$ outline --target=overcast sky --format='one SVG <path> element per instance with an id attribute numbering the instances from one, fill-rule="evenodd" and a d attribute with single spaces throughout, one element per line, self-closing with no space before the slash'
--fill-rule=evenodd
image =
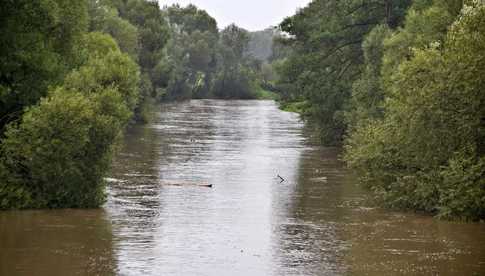
<path id="1" fill-rule="evenodd" d="M 206 10 L 209 14 L 217 20 L 219 28 L 223 28 L 232 23 L 251 31 L 262 30 L 270 26 L 277 26 L 285 17 L 293 15 L 297 9 L 305 6 L 312 0 L 158 0 L 161 7 L 178 3 L 183 6 L 191 3 L 202 9 Z"/>

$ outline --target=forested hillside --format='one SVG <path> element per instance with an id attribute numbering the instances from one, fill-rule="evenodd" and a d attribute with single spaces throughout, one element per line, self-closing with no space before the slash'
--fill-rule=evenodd
<path id="1" fill-rule="evenodd" d="M 392 208 L 417 210 L 444 217 L 476 220 L 485 218 L 485 9 L 483 1 L 404 0 L 355 1 L 314 0 L 311 4 L 283 22 L 280 27 L 291 36 L 281 42 L 293 49 L 278 69 L 283 107 L 296 109 L 317 126 L 324 145 L 345 145 L 345 158 L 351 168 L 356 170 L 365 186 L 374 192 L 377 200 Z"/>

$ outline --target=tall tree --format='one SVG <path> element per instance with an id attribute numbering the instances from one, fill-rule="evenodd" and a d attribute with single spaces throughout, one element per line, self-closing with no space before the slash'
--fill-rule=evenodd
<path id="1" fill-rule="evenodd" d="M 164 100 L 172 99 L 201 98 L 208 97 L 210 93 L 210 88 L 216 65 L 216 51 L 218 40 L 218 32 L 216 20 L 203 11 L 192 5 L 185 7 L 181 7 L 178 5 L 173 5 L 165 10 L 170 23 L 172 32 L 171 36 L 172 38 L 167 47 L 167 53 L 166 57 L 158 67 L 162 71 L 168 72 L 169 77 L 166 81 L 167 85 L 166 93 L 164 96 Z"/>
<path id="2" fill-rule="evenodd" d="M 87 5 L 85 1 L 51 0 L 40 1 L 20 0 L 16 1 L 2 0 L 0 7 L 0 58 L 0 136 L 2 136 L 7 124 L 18 119 L 22 114 L 24 108 L 37 103 L 42 96 L 46 95 L 48 86 L 62 81 L 64 75 L 79 62 L 75 46 L 88 25 Z"/>
<path id="3" fill-rule="evenodd" d="M 247 63 L 248 59 L 245 55 L 248 49 L 250 39 L 249 32 L 232 24 L 221 31 L 220 36 L 217 76 L 214 85 L 214 95 L 221 98 L 250 98 L 254 97 L 253 92 L 252 82 L 254 79 L 253 73 Z"/>
<path id="4" fill-rule="evenodd" d="M 483 76 L 485 69 L 483 65 L 485 44 L 485 5 L 477 1 L 471 1 L 462 9 L 453 1 L 435 1 L 422 5 L 418 1 L 407 15 L 405 26 L 387 39 L 384 44 L 389 46 L 382 60 L 397 69 L 382 76 L 386 98 L 383 116 L 360 126 L 353 132 L 346 146 L 347 151 L 346 158 L 351 166 L 359 172 L 362 181 L 375 192 L 378 198 L 391 207 L 424 211 L 444 217 L 476 220 L 485 219 L 485 161 L 484 156 L 485 124 L 484 85 Z M 413 50 L 397 47 L 396 40 L 405 36 L 411 39 Z"/>
<path id="5" fill-rule="evenodd" d="M 160 79 L 165 77 L 160 76 L 160 68 L 168 65 L 159 64 L 164 60 L 164 50 L 170 37 L 170 32 L 167 19 L 162 12 L 157 2 L 145 0 L 90 0 L 96 5 L 101 7 L 101 10 L 95 8 L 95 13 L 99 19 L 93 21 L 100 26 L 96 30 L 108 33 L 114 37 L 118 42 L 122 50 L 128 52 L 139 63 L 142 74 L 140 86 L 141 92 L 140 103 L 136 111 L 136 119 L 139 121 L 148 121 L 146 111 L 155 97 L 157 97 L 157 91 L 162 90 Z"/>
<path id="6" fill-rule="evenodd" d="M 118 44 L 121 50 L 127 53 L 137 62 L 140 48 L 138 28 L 134 26 L 128 21 L 119 17 L 119 12 L 115 7 L 105 4 L 101 1 L 97 0 L 89 0 L 90 31 L 96 31 L 106 33 L 112 36 Z"/>
<path id="7" fill-rule="evenodd" d="M 312 2 L 305 8 L 292 17 L 287 18 L 280 26 L 282 30 L 290 35 L 287 41 L 294 49 L 292 54 L 280 69 L 280 84 L 286 91 L 283 100 L 287 102 L 306 102 L 304 114 L 320 126 L 322 139 L 327 144 L 340 143 L 346 130 L 344 116 L 344 110 L 351 96 L 352 84 L 361 75 L 364 58 L 361 46 L 365 36 L 377 25 L 385 23 L 395 26 L 401 21 L 409 1 L 401 0 L 370 0 L 362 1 L 352 0 L 338 1 L 318 0 Z"/>
<path id="8" fill-rule="evenodd" d="M 29 108 L 18 123 L 9 125 L 0 146 L 0 209 L 25 208 L 87 208 L 98 207 L 105 201 L 104 178 L 109 167 L 114 145 L 130 119 L 138 98 L 139 68 L 129 56 L 121 52 L 113 39 L 106 34 L 92 33 L 83 41 L 83 48 L 89 49 L 89 55 L 84 64 L 67 75 L 62 86 L 52 87 L 46 97 L 43 97 L 39 104 Z"/>

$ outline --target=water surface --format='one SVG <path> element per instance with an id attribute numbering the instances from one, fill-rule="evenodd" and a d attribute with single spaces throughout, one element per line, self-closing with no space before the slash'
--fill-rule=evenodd
<path id="1" fill-rule="evenodd" d="M 272 101 L 222 101 L 203 100 L 163 105 L 150 125 L 134 127 L 128 131 L 120 153 L 116 157 L 108 183 L 109 200 L 102 210 L 0 212 L 0 275 L 286 275 L 485 275 L 485 225 L 438 221 L 428 217 L 386 211 L 366 206 L 365 193 L 358 188 L 354 178 L 338 159 L 339 150 L 316 146 L 297 115 L 280 111 Z"/>

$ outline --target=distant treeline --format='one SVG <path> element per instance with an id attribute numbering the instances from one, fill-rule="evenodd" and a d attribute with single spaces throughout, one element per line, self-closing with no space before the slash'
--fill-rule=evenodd
<path id="1" fill-rule="evenodd" d="M 205 12 L 192 5 L 185 7 L 175 5 L 162 10 L 169 24 L 171 38 L 156 68 L 156 83 L 159 87 L 157 97 L 163 100 L 175 100 L 197 98 L 246 99 L 261 98 L 261 81 L 260 74 L 263 61 L 254 56 L 250 48 L 251 33 L 233 24 L 219 31 L 216 20 Z"/>
<path id="2" fill-rule="evenodd" d="M 440 217 L 473 220 L 485 219 L 485 9 L 484 1 L 439 0 L 315 0 L 295 15 L 286 19 L 279 27 L 289 35 L 277 43 L 286 51 L 277 64 L 278 80 L 277 86 L 281 93 L 283 107 L 300 112 L 306 118 L 317 125 L 323 143 L 327 145 L 343 145 L 345 149 L 345 161 L 359 173 L 361 181 L 374 192 L 377 200 L 392 208 L 416 210 L 434 214 Z"/>
<path id="3" fill-rule="evenodd" d="M 0 209 L 49 208 L 83 208 L 100 206 L 105 200 L 104 181 L 113 153 L 125 127 L 132 121 L 147 121 L 150 106 L 159 101 L 195 98 L 258 98 L 267 95 L 261 87 L 262 61 L 252 57 L 249 47 L 250 33 L 234 25 L 219 31 L 215 20 L 205 12 L 191 5 L 186 7 L 174 6 L 161 9 L 156 1 L 138 0 L 2 0 L 0 7 L 0 137 Z"/>

